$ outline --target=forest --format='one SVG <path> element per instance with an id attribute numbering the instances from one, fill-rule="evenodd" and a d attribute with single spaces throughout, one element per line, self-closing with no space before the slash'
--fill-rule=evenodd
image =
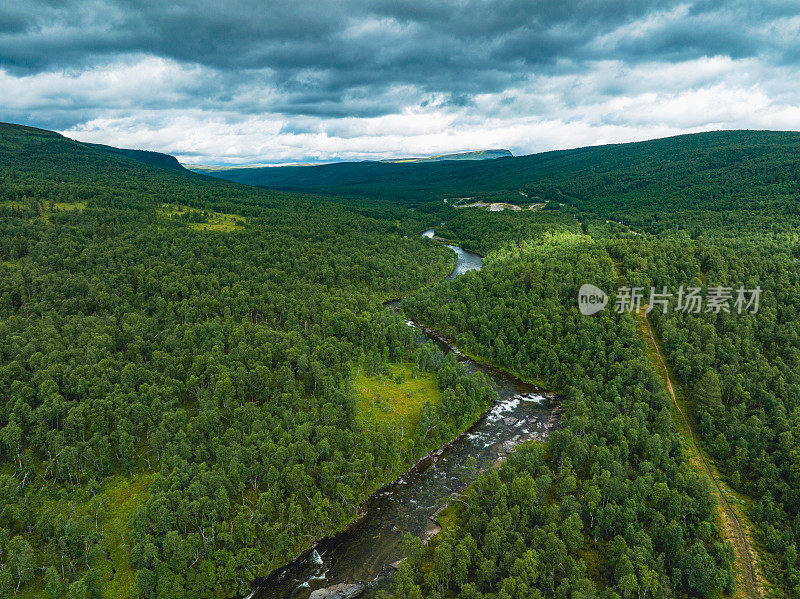
<path id="1" fill-rule="evenodd" d="M 0 494 L 0 597 L 228 597 L 249 592 L 252 581 L 295 557 L 321 537 L 341 529 L 357 515 L 361 501 L 423 454 L 455 436 L 492 402 L 494 390 L 418 340 L 398 315 L 383 309 L 381 302 L 440 280 L 452 268 L 452 252 L 437 243 L 403 232 L 417 232 L 436 222 L 429 216 L 381 204 L 359 209 L 321 198 L 265 192 L 218 181 L 127 155 L 84 145 L 38 129 L 0 127 L 0 396 Z M 415 372 L 432 374 L 443 392 L 440 399 L 423 405 L 424 420 L 402 440 L 398 428 L 359 415 L 353 385 L 355 368 L 381 370 L 396 362 L 411 363 Z M 213 215 L 234 215 L 237 223 L 221 230 L 202 228 Z"/>
<path id="2" fill-rule="evenodd" d="M 475 162 L 375 163 L 272 169 L 273 180 L 247 181 L 284 190 L 264 189 L 189 172 L 162 155 L 84 144 L 35 128 L 0 126 L 0 596 L 192 598 L 246 596 L 253 583 L 357 518 L 365 498 L 469 426 L 497 397 L 489 382 L 419 339 L 405 318 L 426 324 L 472 356 L 561 395 L 561 424 L 546 442 L 526 442 L 451 502 L 443 531 L 427 546 L 413 538 L 393 581 L 393 597 L 560 598 L 800 597 L 797 546 L 800 529 L 800 280 L 797 223 L 797 133 L 730 131 Z M 644 315 L 612 310 L 618 288 L 741 287 L 763 289 L 757 313 L 680 311 L 674 302 Z M 357 386 L 376 372 L 390 380 L 402 371 L 436 385 L 403 423 L 389 410 L 368 411 Z M 750 590 L 714 493 L 717 482 L 730 488 L 752 544 L 758 579 Z M 483 269 L 438 284 L 452 269 L 454 255 L 444 245 L 418 235 L 433 226 L 438 237 L 483 255 Z M 577 311 L 578 288 L 589 282 L 610 293 L 610 307 L 588 318 Z M 452 197 L 498 198 L 538 209 L 496 212 L 447 204 Z M 720 480 L 710 480 L 692 452 L 692 432 Z M 644 332 L 651 321 L 667 365 L 662 373 Z M 679 386 L 679 402 L 669 395 L 664 376 Z M 689 434 L 681 425 L 680 405 L 689 413 Z M 403 297 L 399 313 L 382 304 Z"/>
<path id="3" fill-rule="evenodd" d="M 566 400 L 561 430 L 553 434 L 546 446 L 527 447 L 479 482 L 468 493 L 456 527 L 445 532 L 431 559 L 433 566 L 429 572 L 419 566 L 423 556 L 410 560 L 396 586 L 398 596 L 539 597 L 715 596 L 733 591 L 732 554 L 720 540 L 706 483 L 689 465 L 671 421 L 670 401 L 643 352 L 643 344 L 631 315 L 608 312 L 588 319 L 576 310 L 577 287 L 587 280 L 607 289 L 617 286 L 613 263 L 603 243 L 568 228 L 555 233 L 542 226 L 540 232 L 521 242 L 506 243 L 504 234 L 498 236 L 496 248 L 486 255 L 484 270 L 408 298 L 403 306 L 423 322 L 435 322 L 465 348 L 531 380 L 560 389 Z M 483 212 L 479 221 L 487 224 L 496 215 Z M 476 223 L 467 223 L 466 231 L 473 231 Z"/>
<path id="4" fill-rule="evenodd" d="M 733 549 L 707 496 L 710 485 L 689 462 L 674 410 L 646 357 L 640 316 L 603 312 L 590 318 L 578 314 L 575 302 L 579 286 L 588 281 L 612 293 L 625 284 L 646 291 L 688 287 L 760 288 L 763 292 L 757 312 L 730 310 L 681 311 L 672 297 L 667 308 L 650 313 L 684 397 L 700 443 L 752 525 L 753 551 L 757 554 L 755 596 L 782 597 L 800 595 L 797 554 L 800 493 L 797 465 L 799 384 L 797 234 L 787 224 L 779 193 L 792 190 L 777 176 L 775 196 L 748 211 L 746 224 L 735 209 L 700 208 L 690 199 L 611 203 L 593 198 L 534 213 L 459 212 L 436 232 L 485 252 L 484 270 L 417 294 L 403 302 L 406 310 L 422 322 L 433 323 L 469 352 L 544 385 L 561 389 L 566 398 L 562 429 L 546 446 L 529 447 L 473 486 L 436 548 L 416 551 L 396 583 L 397 597 L 657 596 L 753 596 L 741 579 L 737 590 Z M 686 513 L 670 522 L 684 508 L 701 506 L 692 529 Z M 559 487 L 564 468 L 575 479 Z M 557 214 L 568 214 L 572 222 L 558 220 Z"/>

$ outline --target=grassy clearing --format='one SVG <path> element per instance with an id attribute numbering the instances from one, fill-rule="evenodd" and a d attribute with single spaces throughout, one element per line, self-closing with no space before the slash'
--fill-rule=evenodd
<path id="1" fill-rule="evenodd" d="M 56 211 L 81 211 L 85 210 L 86 206 L 86 202 L 83 201 L 79 202 L 70 203 L 60 202 L 56 202 L 53 206 Z"/>
<path id="2" fill-rule="evenodd" d="M 104 597 L 116 599 L 127 596 L 135 580 L 134 572 L 131 567 L 128 553 L 132 546 L 130 535 L 130 522 L 136 508 L 145 503 L 149 496 L 148 488 L 152 478 L 152 474 L 141 474 L 131 477 L 114 477 L 105 484 L 103 492 L 109 497 L 108 511 L 104 520 L 104 533 L 103 548 L 110 554 L 110 563 L 108 569 L 108 575 L 102 589 Z M 114 574 L 113 580 L 111 580 L 112 565 Z"/>
<path id="3" fill-rule="evenodd" d="M 172 219 L 185 219 L 190 228 L 200 231 L 231 232 L 247 223 L 244 218 L 234 214 L 228 214 L 210 211 L 204 211 L 193 209 L 188 207 L 169 204 L 162 204 L 158 211 L 161 216 Z"/>
<path id="4" fill-rule="evenodd" d="M 45 201 L 37 203 L 39 210 L 39 218 L 45 218 L 55 213 L 59 212 L 84 211 L 87 205 L 85 201 L 67 202 L 50 202 Z M 20 201 L 2 201 L 0 206 L 17 209 L 22 209 L 26 207 L 30 208 L 31 204 L 26 206 Z"/>
<path id="5" fill-rule="evenodd" d="M 193 223 L 188 226 L 193 229 L 203 231 L 232 232 L 239 226 L 244 225 L 244 220 L 239 218 L 235 215 L 224 214 L 220 213 L 215 213 L 208 222 L 202 223 Z"/>
<path id="6" fill-rule="evenodd" d="M 66 202 L 56 202 L 52 203 L 47 201 L 36 202 L 42 212 L 61 211 L 67 211 L 84 210 L 86 207 L 86 201 Z M 11 208 L 21 209 L 25 207 L 21 201 L 2 201 L 0 205 Z"/>
<path id="7" fill-rule="evenodd" d="M 415 429 L 419 421 L 422 408 L 427 401 L 436 406 L 440 400 L 442 393 L 438 386 L 436 374 L 417 372 L 412 363 L 397 363 L 387 365 L 391 374 L 366 375 L 360 367 L 352 381 L 356 395 L 356 406 L 360 418 L 394 425 L 408 434 Z"/>

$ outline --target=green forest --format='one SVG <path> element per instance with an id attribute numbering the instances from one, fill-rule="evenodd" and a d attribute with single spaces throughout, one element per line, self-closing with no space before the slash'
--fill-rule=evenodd
<path id="1" fill-rule="evenodd" d="M 284 190 L 264 189 L 189 172 L 165 155 L 84 144 L 35 128 L 0 126 L 0 597 L 219 598 L 248 595 L 254 583 L 359 517 L 365 498 L 466 429 L 497 399 L 489 381 L 419 339 L 406 317 L 436 330 L 470 355 L 560 394 L 561 426 L 544 442 L 526 442 L 451 502 L 443 531 L 428 545 L 410 538 L 390 593 L 396 597 L 631 599 L 800 596 L 800 319 L 800 239 L 796 232 L 800 153 L 797 133 L 731 131 L 475 162 L 375 163 L 270 169 L 272 179 L 245 181 Z M 667 309 L 643 313 L 615 312 L 617 288 L 657 289 L 743 287 L 763 289 L 758 313 L 680 311 L 672 297 Z M 438 237 L 484 256 L 483 269 L 442 282 L 455 263 L 452 250 L 419 234 L 433 226 Z M 723 492 L 735 506 L 755 573 L 751 581 L 718 499 Z M 578 312 L 578 289 L 589 282 L 610 293 L 609 308 L 589 317 Z M 487 198 L 537 209 L 492 211 L 453 207 L 445 198 Z M 378 388 L 392 381 L 414 387 L 412 395 Z M 399 313 L 383 304 L 402 297 Z"/>
<path id="2" fill-rule="evenodd" d="M 562 428 L 546 445 L 527 448 L 472 488 L 437 548 L 415 552 L 395 590 L 401 597 L 658 596 L 799 596 L 797 553 L 800 481 L 798 477 L 799 351 L 797 235 L 791 228 L 794 174 L 772 178 L 770 191 L 753 187 L 750 197 L 739 197 L 738 207 L 704 204 L 702 209 L 690 198 L 671 199 L 672 188 L 647 201 L 608 202 L 604 196 L 556 203 L 553 210 L 530 213 L 461 211 L 436 232 L 485 253 L 485 269 L 406 299 L 405 309 L 422 322 L 433 323 L 469 351 L 535 381 L 563 390 L 566 399 Z M 641 287 L 646 301 L 651 289 L 724 286 L 763 289 L 758 313 L 728 311 L 691 313 L 679 310 L 673 296 L 666 311 L 656 307 L 650 316 L 662 342 L 701 447 L 738 505 L 757 571 L 752 589 L 734 574 L 745 565 L 735 562 L 730 537 L 708 496 L 711 485 L 697 464 L 692 465 L 676 412 L 648 359 L 639 315 L 602 312 L 590 318 L 578 314 L 576 303 L 579 285 L 588 281 L 612 293 L 622 286 Z M 608 190 L 616 187 L 624 173 L 607 181 Z"/>
<path id="3" fill-rule="evenodd" d="M 383 309 L 381 300 L 406 294 L 443 278 L 453 265 L 452 251 L 414 234 L 437 221 L 431 217 L 379 203 L 358 208 L 313 197 L 261 192 L 81 144 L 41 130 L 4 126 L 0 130 L 0 395 L 1 506 L 0 517 L 0 595 L 7 597 L 227 597 L 248 593 L 252 582 L 306 550 L 314 540 L 338 530 L 357 515 L 361 501 L 427 451 L 454 437 L 493 401 L 494 393 L 487 383 L 419 342 L 397 314 Z M 431 373 L 440 388 L 424 410 L 425 419 L 401 441 L 398 427 L 359 415 L 353 383 L 355 368 L 378 372 L 402 361 L 418 373 Z M 223 230 L 201 228 L 213 215 L 236 214 L 235 224 Z"/>

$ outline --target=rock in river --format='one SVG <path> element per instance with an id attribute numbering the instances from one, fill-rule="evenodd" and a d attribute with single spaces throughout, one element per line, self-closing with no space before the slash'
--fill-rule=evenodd
<path id="1" fill-rule="evenodd" d="M 365 585 L 359 581 L 355 583 L 341 583 L 313 591 L 308 599 L 349 599 L 357 597 L 363 593 L 365 589 Z"/>

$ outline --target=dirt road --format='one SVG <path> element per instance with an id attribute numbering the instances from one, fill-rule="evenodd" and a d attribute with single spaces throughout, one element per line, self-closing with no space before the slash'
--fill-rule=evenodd
<path id="1" fill-rule="evenodd" d="M 725 526 L 726 535 L 734 548 L 736 556 L 736 561 L 745 583 L 745 588 L 740 590 L 751 599 L 760 599 L 760 595 L 756 580 L 753 552 L 738 516 L 728 501 L 715 473 L 710 466 L 703 452 L 697 444 L 691 422 L 677 400 L 672 377 L 664 359 L 659 344 L 655 338 L 649 318 L 643 311 L 642 316 L 646 324 L 650 342 L 663 368 L 667 387 L 676 409 L 680 415 L 680 425 L 689 439 L 695 454 L 712 484 Z"/>

